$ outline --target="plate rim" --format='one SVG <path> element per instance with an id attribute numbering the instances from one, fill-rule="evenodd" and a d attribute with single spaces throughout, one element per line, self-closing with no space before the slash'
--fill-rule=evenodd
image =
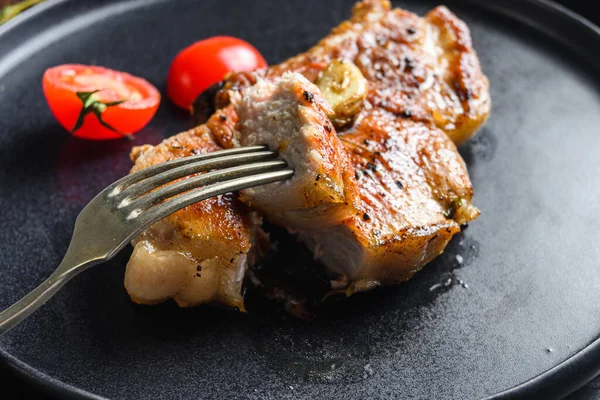
<path id="1" fill-rule="evenodd" d="M 600 27 L 581 15 L 551 0 L 522 0 L 516 3 L 511 0 L 502 0 L 491 2 L 483 0 L 462 0 L 462 2 L 469 3 L 517 21 L 526 25 L 556 41 L 561 42 L 561 46 L 568 46 L 583 59 L 600 71 L 600 54 L 589 50 L 600 48 Z M 570 357 L 546 371 L 513 387 L 488 396 L 481 400 L 494 400 L 518 398 L 563 398 L 576 391 L 600 374 L 600 331 L 598 337 Z M 12 372 L 48 394 L 75 399 L 98 400 L 109 400 L 104 397 L 92 393 L 52 377 L 10 354 L 6 349 L 0 347 L 0 361 Z M 25 11 L 0 27 L 0 40 L 13 30 L 25 24 L 30 20 L 48 12 L 58 6 L 77 3 L 73 0 L 47 0 L 42 3 Z M 540 15 L 568 22 L 559 34 L 548 21 L 540 23 Z M 572 39 L 562 34 L 564 29 L 576 29 L 575 35 L 588 37 L 593 40 L 582 42 Z M 94 6 L 99 7 L 123 0 L 98 1 Z M 524 14 L 522 11 L 537 11 L 543 13 L 534 15 Z"/>

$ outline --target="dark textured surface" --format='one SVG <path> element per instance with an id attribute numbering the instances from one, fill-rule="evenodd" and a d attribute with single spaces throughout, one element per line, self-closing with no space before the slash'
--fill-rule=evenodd
<path id="1" fill-rule="evenodd" d="M 493 114 L 487 126 L 461 150 L 469 166 L 482 216 L 440 258 L 407 284 L 357 296 L 325 314 L 329 317 L 311 324 L 295 320 L 269 308 L 246 316 L 207 308 L 180 310 L 170 304 L 146 308 L 130 304 L 121 282 L 128 253 L 77 278 L 37 314 L 0 340 L 0 348 L 53 378 L 110 398 L 146 398 L 164 396 L 219 398 L 354 398 L 371 397 L 472 398 L 490 394 L 527 380 L 569 357 L 594 339 L 600 331 L 597 261 L 600 251 L 594 240 L 600 184 L 596 166 L 599 148 L 600 99 L 593 75 L 559 46 L 523 26 L 471 10 L 456 8 L 457 13 L 469 23 L 482 64 L 492 83 Z M 10 53 L 15 43 L 0 39 L 0 172 L 0 206 L 4 226 L 0 233 L 0 307 L 4 308 L 46 277 L 64 253 L 75 214 L 98 190 L 129 170 L 129 142 L 91 143 L 69 138 L 54 122 L 44 102 L 38 82 L 45 67 L 66 62 L 97 63 L 143 76 L 162 89 L 170 60 L 179 49 L 199 38 L 220 33 L 238 35 L 254 43 L 272 63 L 307 48 L 347 15 L 352 1 L 310 2 L 239 2 L 235 7 L 223 8 L 218 1 L 203 1 L 203 7 L 190 7 L 195 2 L 129 2 L 115 8 L 100 8 L 77 21 L 49 27 L 34 25 L 43 35 Z M 188 118 L 164 101 L 156 119 L 136 139 L 136 143 L 153 142 L 189 126 Z M 84 5 L 79 5 L 48 12 L 58 21 Z M 420 13 L 430 6 L 424 2 L 397 2 Z M 279 22 L 273 25 L 270 10 L 277 9 Z M 77 35 L 60 36 L 77 24 Z"/>

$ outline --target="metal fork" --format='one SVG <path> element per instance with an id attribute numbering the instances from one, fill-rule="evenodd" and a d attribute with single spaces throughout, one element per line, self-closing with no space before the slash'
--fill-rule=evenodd
<path id="1" fill-rule="evenodd" d="M 52 275 L 17 303 L 0 313 L 0 335 L 4 334 L 31 314 L 47 301 L 68 281 L 89 267 L 110 260 L 136 236 L 152 224 L 186 206 L 211 197 L 226 193 L 290 178 L 293 174 L 284 161 L 273 160 L 278 154 L 261 145 L 220 151 L 173 160 L 138 171 L 123 178 L 110 185 L 89 202 L 77 217 L 71 242 L 61 263 Z"/>

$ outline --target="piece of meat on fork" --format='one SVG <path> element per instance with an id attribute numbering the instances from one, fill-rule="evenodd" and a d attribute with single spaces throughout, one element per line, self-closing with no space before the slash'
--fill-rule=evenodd
<path id="1" fill-rule="evenodd" d="M 180 210 L 152 226 L 134 240 L 134 250 L 128 263 L 125 275 L 125 286 L 134 302 L 142 304 L 156 304 L 172 298 L 182 307 L 194 306 L 205 303 L 218 303 L 243 310 L 242 284 L 248 265 L 252 265 L 268 246 L 266 234 L 261 229 L 261 217 L 251 211 L 231 193 L 201 201 Z M 156 147 L 147 145 L 134 148 L 130 157 L 135 163 L 132 172 L 173 159 L 216 151 L 222 149 L 214 140 L 210 131 L 205 125 L 166 139 Z"/>

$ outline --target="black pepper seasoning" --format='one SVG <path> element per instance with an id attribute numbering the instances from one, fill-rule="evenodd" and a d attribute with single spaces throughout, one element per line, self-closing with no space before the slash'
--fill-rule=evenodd
<path id="1" fill-rule="evenodd" d="M 308 91 L 304 91 L 303 94 L 304 97 L 307 102 L 312 103 L 314 100 L 314 95 L 313 93 Z"/>
<path id="2" fill-rule="evenodd" d="M 369 221 L 371 220 L 370 216 L 366 213 L 364 213 L 363 216 L 363 220 L 365 221 Z"/>
<path id="3" fill-rule="evenodd" d="M 458 96 L 461 101 L 465 101 L 470 99 L 472 98 L 472 94 L 470 90 L 468 88 L 464 89 L 461 88 L 461 89 L 456 92 L 458 92 Z"/>

